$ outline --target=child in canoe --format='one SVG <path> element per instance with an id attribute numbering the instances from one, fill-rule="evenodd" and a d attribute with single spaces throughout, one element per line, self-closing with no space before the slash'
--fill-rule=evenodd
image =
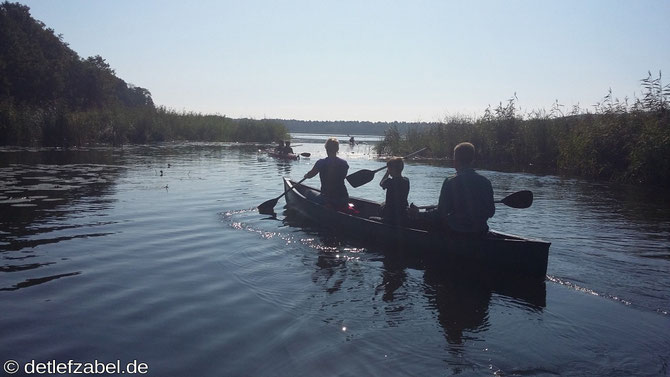
<path id="1" fill-rule="evenodd" d="M 410 188 L 410 183 L 408 178 L 402 176 L 402 171 L 404 167 L 403 159 L 399 157 L 394 157 L 387 162 L 387 170 L 379 184 L 386 192 L 386 200 L 381 209 L 381 216 L 384 222 L 392 224 L 401 224 L 405 223 L 408 217 L 408 196 Z"/>

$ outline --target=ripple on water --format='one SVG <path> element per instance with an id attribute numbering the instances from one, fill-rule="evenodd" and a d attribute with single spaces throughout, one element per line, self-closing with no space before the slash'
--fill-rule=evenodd
<path id="1" fill-rule="evenodd" d="M 314 228 L 285 220 L 278 202 L 279 220 L 258 215 L 255 206 L 282 193 L 281 176 L 302 176 L 323 152 L 322 141 L 305 147 L 315 158 L 288 164 L 255 158 L 258 154 L 222 144 L 134 147 L 115 150 L 104 164 L 35 165 L 25 164 L 0 167 L 0 202 L 2 260 L 0 294 L 11 299 L 3 301 L 1 354 L 18 358 L 28 355 L 36 359 L 100 359 L 102 354 L 147 361 L 156 375 L 343 375 L 524 374 L 658 375 L 669 345 L 661 330 L 667 327 L 665 259 L 639 256 L 667 254 L 667 247 L 658 248 L 669 223 L 655 210 L 652 221 L 619 206 L 611 216 L 587 202 L 597 201 L 598 191 L 591 191 L 575 180 L 564 184 L 556 178 L 489 172 L 499 196 L 524 188 L 533 189 L 537 200 L 529 210 L 518 211 L 499 207 L 492 223 L 499 230 L 552 240 L 549 281 L 534 296 L 477 283 L 479 277 L 452 280 L 448 273 L 400 262 L 373 247 L 357 245 Z M 430 204 L 438 193 L 442 178 L 454 170 L 408 163 L 405 170 L 412 181 L 412 201 Z M 351 149 L 351 170 L 380 167 L 361 150 Z M 377 184 L 351 190 L 352 195 L 384 199 Z M 10 204 L 33 203 L 38 207 L 14 208 Z M 607 225 L 601 239 L 596 231 Z M 67 190 L 41 190 L 58 186 Z M 616 201 L 603 204 L 615 208 Z"/>

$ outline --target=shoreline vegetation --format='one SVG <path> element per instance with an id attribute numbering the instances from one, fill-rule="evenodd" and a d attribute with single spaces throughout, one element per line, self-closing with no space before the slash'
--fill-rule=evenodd
<path id="1" fill-rule="evenodd" d="M 285 119 L 276 119 L 284 124 L 291 133 L 316 133 L 330 135 L 344 134 L 353 135 L 369 135 L 384 136 L 388 130 L 395 127 L 401 132 L 405 132 L 410 129 L 426 127 L 432 125 L 438 124 L 438 122 L 433 123 L 423 122 L 385 122 L 379 121 L 375 122 L 367 121 L 348 121 L 344 120 L 328 121 L 305 120 Z"/>
<path id="2" fill-rule="evenodd" d="M 459 116 L 448 118 L 443 122 L 423 127 L 415 127 L 402 132 L 395 126 L 386 131 L 384 140 L 375 147 L 380 155 L 403 155 L 426 146 L 430 147 L 429 158 L 446 160 L 450 161 L 454 146 L 463 141 L 470 141 L 477 147 L 477 166 L 499 170 L 528 171 L 644 185 L 670 186 L 670 85 L 663 86 L 661 72 L 655 79 L 649 71 L 649 76 L 641 80 L 644 97 L 620 100 L 612 96 L 611 90 L 595 108 L 594 112 L 575 106 L 566 114 L 557 101 L 549 112 L 542 110 L 521 114 L 518 107 L 516 94 L 505 103 L 501 103 L 493 109 L 489 106 L 482 117 L 476 118 Z"/>
<path id="3" fill-rule="evenodd" d="M 154 105 L 149 90 L 127 83 L 118 77 L 108 63 L 100 55 L 83 59 L 63 41 L 63 37 L 33 18 L 28 6 L 6 1 L 0 4 L 0 145 L 72 147 L 98 143 L 117 145 L 128 143 L 144 143 L 179 140 L 194 141 L 240 141 L 271 142 L 289 137 L 287 130 L 283 123 L 273 120 L 233 119 L 218 115 L 207 115 L 191 112 L 181 112 Z"/>
<path id="4" fill-rule="evenodd" d="M 0 146 L 38 146 L 67 148 L 102 143 L 116 146 L 128 143 L 140 144 L 169 141 L 224 141 L 269 143 L 289 138 L 288 132 L 299 132 L 385 135 L 377 149 L 379 155 L 403 155 L 426 146 L 432 148 L 428 158 L 448 160 L 455 145 L 462 141 L 472 141 L 478 149 L 478 166 L 503 170 L 529 171 L 650 185 L 670 186 L 670 85 L 662 85 L 661 74 L 642 79 L 643 97 L 621 100 L 613 98 L 611 90 L 592 112 L 574 105 L 568 112 L 557 101 L 549 112 L 543 110 L 522 114 L 518 108 L 516 96 L 494 108 L 488 107 L 481 118 L 457 116 L 433 123 L 277 120 L 234 119 L 219 115 L 207 115 L 191 112 L 180 112 L 154 104 L 150 91 L 123 81 L 100 55 L 83 59 L 53 30 L 31 16 L 29 6 L 6 1 L 0 4 Z"/>

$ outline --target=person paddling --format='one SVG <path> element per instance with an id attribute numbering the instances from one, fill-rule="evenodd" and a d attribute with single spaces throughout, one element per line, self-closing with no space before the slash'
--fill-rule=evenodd
<path id="1" fill-rule="evenodd" d="M 309 198 L 319 203 L 324 204 L 336 209 L 342 209 L 347 207 L 348 203 L 348 193 L 344 182 L 349 168 L 348 163 L 343 159 L 336 156 L 339 149 L 339 142 L 337 138 L 331 137 L 326 141 L 325 146 L 327 157 L 319 160 L 315 163 L 312 169 L 303 176 L 306 180 L 319 174 L 321 185 L 321 194 L 315 197 Z"/>
<path id="2" fill-rule="evenodd" d="M 475 171 L 472 167 L 475 155 L 475 146 L 467 141 L 457 145 L 454 149 L 454 166 L 456 170 L 456 176 L 445 179 L 442 186 L 437 209 L 427 211 L 419 215 L 418 208 L 412 207 L 409 212 L 413 217 L 427 220 L 441 230 L 451 234 L 476 235 L 482 235 L 488 232 L 487 220 L 495 214 L 495 210 L 492 185 L 489 180 Z"/>

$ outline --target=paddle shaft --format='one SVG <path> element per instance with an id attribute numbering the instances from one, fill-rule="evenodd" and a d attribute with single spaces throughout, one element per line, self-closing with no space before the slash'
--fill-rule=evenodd
<path id="1" fill-rule="evenodd" d="M 406 159 L 413 156 L 418 154 L 428 149 L 429 149 L 429 147 L 425 147 L 421 149 L 407 155 L 402 157 L 404 159 Z"/>
<path id="2" fill-rule="evenodd" d="M 511 194 L 500 200 L 496 200 L 495 203 L 502 203 L 509 207 L 516 208 L 527 208 L 531 206 L 533 201 L 533 197 L 532 192 L 527 190 L 523 190 Z M 430 206 L 414 206 L 420 209 L 432 209 L 437 207 L 435 204 Z"/>
<path id="3" fill-rule="evenodd" d="M 270 212 L 268 211 L 272 210 L 277 203 L 279 199 L 286 195 L 293 188 L 288 188 L 290 189 L 285 190 L 281 195 L 276 198 L 267 201 L 263 203 L 257 207 L 260 213 L 264 213 L 269 214 Z M 300 184 L 308 178 L 306 177 L 302 178 L 297 184 Z"/>
<path id="4" fill-rule="evenodd" d="M 425 206 L 415 206 L 416 208 L 421 209 L 433 209 L 439 207 L 436 205 L 427 205 Z M 503 203 L 502 200 L 497 200 L 493 202 L 496 203 Z"/>
<path id="5" fill-rule="evenodd" d="M 428 149 L 428 147 L 425 147 L 419 150 L 402 157 L 404 159 L 406 159 L 418 154 Z M 386 165 L 374 170 L 371 171 L 374 173 L 378 172 L 387 168 L 387 165 Z"/>
<path id="6" fill-rule="evenodd" d="M 367 183 L 373 180 L 375 173 L 387 168 L 387 164 L 383 166 L 374 170 L 363 169 L 351 174 L 346 177 L 347 181 L 354 187 L 358 187 Z M 429 147 L 425 147 L 417 151 L 402 157 L 404 159 L 408 158 L 425 151 Z"/>
<path id="7" fill-rule="evenodd" d="M 419 150 L 402 157 L 402 159 L 406 159 L 414 156 L 428 149 L 428 147 L 425 147 Z M 372 171 L 375 173 L 378 172 L 387 168 L 387 165 L 386 165 Z"/>
<path id="8" fill-rule="evenodd" d="M 274 200 L 278 201 L 281 197 L 285 196 L 288 192 L 292 190 L 292 187 L 285 191 L 278 197 Z M 305 177 L 302 179 L 297 183 L 298 185 L 305 181 L 308 178 L 306 177 Z"/>

